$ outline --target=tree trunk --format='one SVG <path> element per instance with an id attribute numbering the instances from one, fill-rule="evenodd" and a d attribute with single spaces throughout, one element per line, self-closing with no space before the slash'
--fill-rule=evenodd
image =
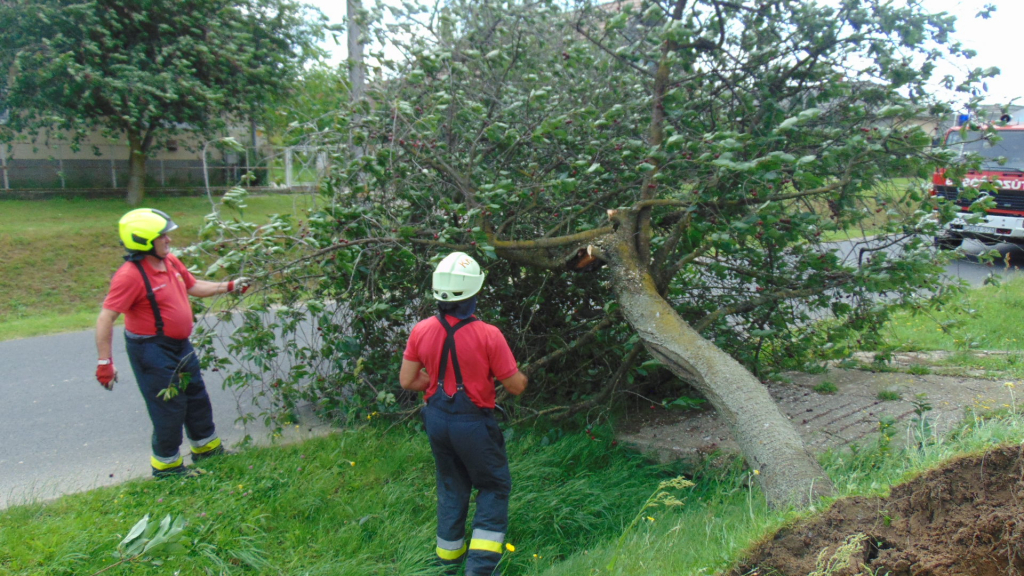
<path id="1" fill-rule="evenodd" d="M 635 238 L 637 213 L 621 211 L 609 213 L 618 226 L 614 233 L 601 239 L 591 250 L 608 262 L 612 278 L 612 285 L 624 315 L 653 357 L 674 373 L 700 390 L 728 424 L 771 507 L 808 504 L 835 491 L 833 485 L 816 460 L 806 449 L 798 433 L 756 377 L 733 358 L 704 338 L 684 321 L 660 294 L 654 279 L 637 255 Z"/>
<path id="2" fill-rule="evenodd" d="M 144 187 L 146 172 L 146 151 L 144 147 L 145 138 L 133 133 L 129 130 L 128 137 L 130 150 L 129 163 L 129 174 L 126 199 L 127 204 L 134 207 L 139 205 L 144 198 Z"/>
<path id="3" fill-rule="evenodd" d="M 348 32 L 347 40 L 348 56 L 348 70 L 351 88 L 350 101 L 355 103 L 360 101 L 365 96 L 365 71 L 363 50 L 364 46 L 361 40 L 362 30 L 360 13 L 361 5 L 360 0 L 347 0 Z M 354 144 L 350 133 L 348 145 L 353 159 L 363 156 L 363 148 Z M 357 124 L 360 118 L 357 114 L 352 120 Z"/>

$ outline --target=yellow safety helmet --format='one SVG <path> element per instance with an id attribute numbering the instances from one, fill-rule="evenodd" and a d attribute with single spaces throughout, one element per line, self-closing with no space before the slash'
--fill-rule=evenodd
<path id="1" fill-rule="evenodd" d="M 468 299 L 475 295 L 481 289 L 485 275 L 476 261 L 465 253 L 455 252 L 444 258 L 438 265 L 433 274 L 432 281 L 433 294 L 436 300 L 446 302 L 455 302 Z"/>
<path id="2" fill-rule="evenodd" d="M 137 252 L 148 252 L 154 248 L 153 243 L 157 238 L 178 228 L 169 215 L 159 210 L 146 208 L 131 210 L 119 220 L 119 233 L 121 242 L 127 250 Z"/>

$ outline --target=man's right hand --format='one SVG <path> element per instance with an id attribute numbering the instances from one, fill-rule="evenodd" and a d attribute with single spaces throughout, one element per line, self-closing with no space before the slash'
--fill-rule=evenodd
<path id="1" fill-rule="evenodd" d="M 96 376 L 97 381 L 105 388 L 112 391 L 114 383 L 117 381 L 117 371 L 113 363 L 112 358 L 109 358 L 104 360 L 100 360 L 97 367 Z"/>

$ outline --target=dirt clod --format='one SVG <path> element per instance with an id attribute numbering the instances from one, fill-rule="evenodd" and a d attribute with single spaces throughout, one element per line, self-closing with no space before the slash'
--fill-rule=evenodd
<path id="1" fill-rule="evenodd" d="M 907 483 L 894 487 L 887 498 L 856 497 L 838 501 L 825 513 L 781 530 L 769 541 L 756 548 L 730 576 L 805 576 L 820 568 L 817 563 L 837 559 L 836 550 L 843 545 L 850 560 L 847 566 L 828 572 L 834 576 L 850 576 L 861 574 L 900 576 L 1024 576 L 1024 459 L 1019 446 L 997 448 L 984 454 L 956 459 Z"/>

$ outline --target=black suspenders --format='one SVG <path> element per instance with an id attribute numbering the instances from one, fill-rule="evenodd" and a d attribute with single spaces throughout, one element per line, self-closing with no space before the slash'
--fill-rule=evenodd
<path id="1" fill-rule="evenodd" d="M 156 297 L 149 280 L 140 261 L 133 259 L 133 263 L 141 274 L 146 288 L 147 298 L 149 301 L 154 315 L 156 331 L 157 336 L 164 336 L 163 328 L 164 324 L 157 302 Z"/>
<path id="2" fill-rule="evenodd" d="M 444 314 L 438 314 L 438 318 L 447 335 L 442 348 L 438 377 L 438 388 L 445 393 L 446 396 L 453 397 L 455 395 L 448 395 L 444 388 L 444 379 L 447 368 L 449 354 L 451 357 L 457 385 L 456 392 L 464 389 L 461 371 L 456 352 L 455 333 L 461 328 L 477 320 L 474 316 L 462 320 L 453 326 L 448 323 Z"/>

